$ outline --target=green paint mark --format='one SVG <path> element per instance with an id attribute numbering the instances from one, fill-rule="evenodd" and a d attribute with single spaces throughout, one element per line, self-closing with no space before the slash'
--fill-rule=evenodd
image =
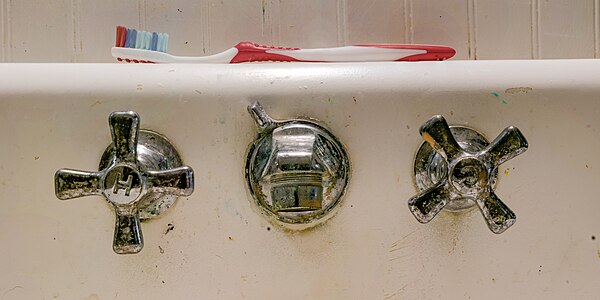
<path id="1" fill-rule="evenodd" d="M 496 91 L 492 91 L 490 94 L 495 97 L 499 99 L 500 100 L 502 104 L 508 104 L 509 102 L 509 100 L 507 99 L 501 94 Z"/>

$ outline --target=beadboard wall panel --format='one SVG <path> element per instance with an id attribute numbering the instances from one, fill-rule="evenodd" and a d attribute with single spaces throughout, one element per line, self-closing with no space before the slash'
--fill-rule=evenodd
<path id="1" fill-rule="evenodd" d="M 567 58 L 594 57 L 594 9 L 599 9 L 594 4 L 594 0 L 579 0 L 575 1 L 569 0 L 545 0 L 539 2 L 538 14 L 539 22 L 539 50 L 540 58 Z"/>
<path id="2" fill-rule="evenodd" d="M 70 61 L 73 56 L 73 33 L 71 19 L 73 21 L 72 2 L 68 0 L 60 0 L 46 1 L 40 0 L 25 1 L 3 0 L 4 18 L 6 26 L 2 29 L 9 32 L 3 33 L 3 46 L 6 54 L 5 61 L 17 62 Z"/>
<path id="3" fill-rule="evenodd" d="M 508 0 L 504 1 L 481 1 L 473 2 L 474 20 L 474 48 L 473 59 L 530 59 L 534 58 L 533 54 L 532 31 L 532 1 L 528 0 Z"/>
<path id="4" fill-rule="evenodd" d="M 377 43 L 405 43 L 408 41 L 407 36 L 407 25 L 408 16 L 407 5 L 408 1 L 400 0 L 377 0 L 373 1 L 355 0 L 347 0 L 342 3 L 343 12 L 345 12 L 344 19 L 345 29 L 344 44 Z"/>
<path id="5" fill-rule="evenodd" d="M 115 42 L 115 34 L 114 30 L 104 30 L 104 27 L 114 29 L 116 26 L 121 25 L 136 28 L 140 28 L 139 15 L 140 7 L 136 1 L 105 0 L 101 1 L 94 1 L 79 0 L 73 1 L 75 9 L 72 17 L 74 18 L 73 37 L 73 56 L 71 60 L 75 62 L 96 62 L 113 61 L 107 48 L 113 46 Z"/>
<path id="6" fill-rule="evenodd" d="M 242 41 L 249 41 L 261 44 L 273 44 L 272 37 L 271 2 L 263 0 L 248 0 L 241 3 L 237 1 L 229 1 L 211 0 L 207 6 L 206 14 L 202 17 L 208 19 L 204 26 L 207 26 L 207 39 L 210 43 L 208 48 L 210 53 L 215 53 L 223 51 Z M 234 15 L 235 21 L 230 17 Z"/>
<path id="7" fill-rule="evenodd" d="M 338 32 L 343 32 L 343 27 L 339 26 L 339 20 L 338 1 L 330 1 L 310 0 L 306 1 L 288 0 L 281 0 L 279 6 L 279 33 L 281 46 L 294 47 L 330 47 L 339 45 L 338 40 Z"/>
<path id="8" fill-rule="evenodd" d="M 169 35 L 168 52 L 180 55 L 207 55 L 209 44 L 207 30 L 208 30 L 207 21 L 205 17 L 208 4 L 207 1 L 165 0 L 142 0 L 139 9 L 144 11 L 137 17 L 140 19 L 139 23 L 144 30 L 168 33 Z"/>
<path id="9" fill-rule="evenodd" d="M 600 56 L 600 0 L 448 0 L 444 1 L 428 0 L 330 0 L 326 1 L 314 0 L 301 1 L 283 0 L 201 0 L 197 1 L 167 0 L 86 1 L 82 0 L 0 0 L 0 35 L 2 39 L 0 58 L 1 62 L 113 62 L 109 49 L 114 44 L 114 28 L 119 24 L 144 30 L 170 33 L 169 52 L 180 55 L 207 55 L 222 51 L 241 41 L 246 41 L 292 47 L 324 47 L 363 43 L 422 43 L 450 45 L 458 50 L 454 59 L 522 59 L 555 58 L 592 58 Z"/>

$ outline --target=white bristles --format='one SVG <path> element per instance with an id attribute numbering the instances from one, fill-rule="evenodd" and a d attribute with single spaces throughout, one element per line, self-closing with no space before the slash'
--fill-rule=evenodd
<path id="1" fill-rule="evenodd" d="M 142 45 L 143 49 L 150 50 L 151 38 L 151 33 L 147 32 L 144 32 L 144 38 L 143 43 Z"/>
<path id="2" fill-rule="evenodd" d="M 168 51 L 167 50 L 168 40 L 168 34 L 164 33 L 159 33 L 158 36 L 157 51 L 164 52 Z"/>

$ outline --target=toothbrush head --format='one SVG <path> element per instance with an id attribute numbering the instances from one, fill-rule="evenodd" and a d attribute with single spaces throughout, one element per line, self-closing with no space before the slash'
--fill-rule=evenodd
<path id="1" fill-rule="evenodd" d="M 117 26 L 116 31 L 116 40 L 115 47 L 136 49 L 161 52 L 166 53 L 168 44 L 168 34 L 166 33 L 149 32 L 128 28 L 124 26 Z M 126 58 L 117 58 L 118 61 L 122 61 L 138 63 L 152 63 L 151 61 L 133 60 Z"/>

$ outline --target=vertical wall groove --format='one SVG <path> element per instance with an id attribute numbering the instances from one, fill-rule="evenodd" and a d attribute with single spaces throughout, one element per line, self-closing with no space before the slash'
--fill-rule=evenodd
<path id="1" fill-rule="evenodd" d="M 210 4 L 210 0 L 201 0 L 201 12 L 200 16 L 201 20 L 202 42 L 203 46 L 202 48 L 203 54 L 210 53 L 210 37 L 211 39 L 210 32 L 210 14 L 209 10 Z"/>
<path id="2" fill-rule="evenodd" d="M 530 6 L 531 8 L 531 46 L 532 44 L 531 53 L 531 59 L 539 59 L 540 57 L 540 11 L 539 0 L 531 0 Z"/>
<path id="3" fill-rule="evenodd" d="M 71 55 L 70 62 L 78 62 L 79 55 L 83 52 L 83 42 L 81 36 L 81 28 L 80 23 L 81 13 L 80 9 L 81 5 L 81 0 L 71 0 L 71 12 L 70 16 L 71 20 L 71 34 L 70 38 L 71 44 Z"/>
<path id="4" fill-rule="evenodd" d="M 594 26 L 593 30 L 594 34 L 594 57 L 596 58 L 600 58 L 600 0 L 594 0 L 593 6 L 594 14 L 593 18 L 594 20 Z"/>
<path id="5" fill-rule="evenodd" d="M 1 41 L 0 62 L 6 62 L 5 54 L 6 50 L 5 51 L 6 45 L 5 22 L 5 2 L 4 0 L 0 0 L 0 35 Z"/>
<path id="6" fill-rule="evenodd" d="M 347 6 L 346 0 L 337 0 L 337 9 L 336 13 L 337 23 L 337 46 L 346 45 L 347 38 L 346 31 L 347 33 L 346 26 L 347 15 L 346 12 L 346 4 Z"/>
<path id="7" fill-rule="evenodd" d="M 273 41 L 272 36 L 273 32 L 271 23 L 271 10 L 272 12 L 271 3 L 273 2 L 266 0 L 262 0 L 261 6 L 262 10 L 261 34 L 261 35 L 265 40 L 269 40 L 270 43 L 273 44 Z"/>
<path id="8" fill-rule="evenodd" d="M 280 33 L 280 23 L 281 25 L 280 19 L 281 11 L 280 4 L 280 0 L 270 0 L 269 13 L 270 17 L 271 43 L 274 45 L 280 45 L 281 38 Z"/>
<path id="9" fill-rule="evenodd" d="M 138 22 L 138 29 L 143 30 L 149 30 L 146 28 L 147 24 L 146 3 L 146 0 L 138 0 L 137 2 Z"/>
<path id="10" fill-rule="evenodd" d="M 477 16 L 476 9 L 476 0 L 467 0 L 467 32 L 468 54 L 468 58 L 475 60 L 477 59 L 477 29 L 476 14 Z"/>
<path id="11" fill-rule="evenodd" d="M 12 0 L 1 0 L 2 10 L 1 14 L 2 36 L 2 62 L 11 62 L 13 56 L 11 55 L 13 43 L 12 38 L 12 29 L 11 10 Z"/>
<path id="12" fill-rule="evenodd" d="M 413 9 L 412 0 L 404 0 L 404 17 L 405 27 L 404 38 L 404 42 L 409 44 L 414 42 L 413 18 Z"/>

